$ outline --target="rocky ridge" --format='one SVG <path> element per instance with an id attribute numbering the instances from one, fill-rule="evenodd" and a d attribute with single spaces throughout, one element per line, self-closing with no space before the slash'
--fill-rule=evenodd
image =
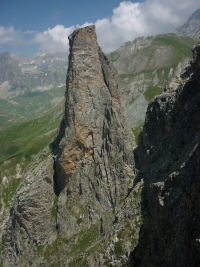
<path id="1" fill-rule="evenodd" d="M 117 266 L 126 263 L 129 254 L 136 244 L 141 221 L 140 212 L 140 193 L 143 183 L 134 184 L 135 172 L 133 150 L 135 146 L 134 139 L 125 117 L 123 96 L 117 74 L 111 62 L 98 46 L 94 25 L 74 31 L 69 37 L 70 47 L 69 64 L 67 76 L 67 87 L 65 95 L 66 100 L 64 116 L 56 136 L 51 145 L 51 151 L 47 148 L 35 159 L 26 172 L 17 191 L 8 222 L 5 227 L 2 238 L 3 244 L 3 266 L 71 266 L 102 266 L 110 264 Z"/>
<path id="2" fill-rule="evenodd" d="M 199 195 L 200 185 L 199 181 L 200 165 L 200 54 L 200 43 L 193 48 L 193 59 L 180 76 L 179 80 L 175 79 L 167 86 L 162 94 L 155 97 L 148 107 L 144 126 L 139 138 L 139 144 L 137 150 L 137 166 L 139 170 L 138 176 L 144 180 L 144 186 L 142 194 L 142 207 L 143 225 L 140 232 L 139 244 L 132 254 L 133 258 L 132 266 L 176 267 L 181 266 L 199 266 L 200 260 L 200 248 L 199 244 L 200 230 L 199 215 L 200 217 Z"/>

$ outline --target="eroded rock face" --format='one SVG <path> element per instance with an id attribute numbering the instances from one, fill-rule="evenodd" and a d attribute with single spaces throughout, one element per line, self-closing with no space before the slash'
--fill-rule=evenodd
<path id="1" fill-rule="evenodd" d="M 200 134 L 200 44 L 193 49 L 194 57 L 190 64 L 181 75 L 178 87 L 169 86 L 160 96 L 155 97 L 148 107 L 144 128 L 140 135 L 140 139 L 138 149 L 138 161 L 140 172 L 140 176 L 144 178 L 144 187 L 142 201 L 142 212 L 144 223 L 140 233 L 139 245 L 133 254 L 134 256 L 133 266 L 152 266 L 156 267 L 199 266 L 200 262 L 200 221 L 199 223 L 200 212 Z"/>
<path id="2" fill-rule="evenodd" d="M 10 211 L 10 216 L 3 231 L 2 240 L 3 249 L 2 262 L 2 266 L 28 266 L 35 261 L 36 261 L 34 266 L 39 266 L 40 262 L 37 262 L 36 255 L 37 247 L 46 244 L 53 242 L 56 238 L 55 233 L 56 221 L 51 217 L 52 204 L 54 200 L 53 179 L 53 175 L 54 171 L 53 166 L 53 160 L 48 147 L 33 160 L 31 165 L 24 175 L 23 180 L 16 193 L 14 202 Z"/>
<path id="3" fill-rule="evenodd" d="M 3 234 L 3 266 L 10 266 L 95 266 L 103 266 L 112 262 L 113 266 L 125 263 L 130 251 L 136 244 L 131 242 L 119 243 L 119 236 L 121 242 L 129 236 L 137 237 L 140 218 L 139 206 L 141 186 L 137 186 L 133 190 L 134 176 L 134 167 L 133 150 L 135 145 L 133 136 L 125 117 L 123 100 L 120 86 L 116 72 L 112 64 L 98 46 L 94 25 L 74 31 L 69 37 L 70 46 L 69 65 L 67 77 L 65 112 L 57 134 L 51 146 L 53 159 L 47 150 L 43 155 L 43 161 L 39 158 L 33 163 L 23 179 L 21 186 L 17 192 L 11 213 Z M 37 168 L 37 162 L 41 164 Z"/>
<path id="4" fill-rule="evenodd" d="M 60 131 L 54 141 L 55 157 L 55 173 L 59 196 L 58 211 L 58 226 L 59 232 L 64 234 L 69 237 L 78 231 L 79 227 L 77 221 L 80 216 L 86 225 L 93 224 L 101 219 L 104 213 L 113 210 L 118 202 L 126 197 L 128 193 L 128 185 L 132 183 L 134 175 L 133 169 L 134 165 L 133 154 L 134 143 L 132 134 L 127 124 L 124 113 L 124 106 L 117 74 L 112 64 L 99 48 L 96 37 L 94 26 L 90 26 L 76 31 L 69 38 L 70 46 L 69 67 L 67 77 L 66 102 L 65 114 Z M 78 201 L 80 205 L 85 205 L 86 210 L 86 214 L 81 214 L 81 210 L 69 212 L 66 202 L 72 205 Z"/>

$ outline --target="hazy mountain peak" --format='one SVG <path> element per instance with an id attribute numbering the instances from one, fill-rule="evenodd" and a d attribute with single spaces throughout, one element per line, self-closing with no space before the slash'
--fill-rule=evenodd
<path id="1" fill-rule="evenodd" d="M 193 37 L 198 37 L 198 36 L 200 33 L 200 8 L 193 13 L 185 24 L 179 28 L 174 31 L 178 36 Z"/>
<path id="2" fill-rule="evenodd" d="M 0 54 L 0 62 L 2 63 L 7 62 L 11 60 L 11 57 L 8 51 L 1 53 Z"/>
<path id="3" fill-rule="evenodd" d="M 22 72 L 21 70 L 18 66 L 15 60 L 12 59 L 9 53 L 10 52 L 4 52 L 0 54 L 0 84 L 4 82 L 5 81 L 11 82 L 11 84 L 16 84 L 17 86 L 19 82 L 19 78 L 22 74 Z"/>
<path id="4" fill-rule="evenodd" d="M 195 11 L 190 17 L 188 21 L 193 20 L 191 19 L 196 19 L 200 20 L 200 9 L 199 9 Z"/>

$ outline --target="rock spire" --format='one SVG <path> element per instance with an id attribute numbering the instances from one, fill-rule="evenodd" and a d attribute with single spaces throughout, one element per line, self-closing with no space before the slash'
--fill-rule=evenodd
<path id="1" fill-rule="evenodd" d="M 114 209 L 118 202 L 127 196 L 128 192 L 127 185 L 133 181 L 134 173 L 133 146 L 134 148 L 133 136 L 125 118 L 123 98 L 117 74 L 111 62 L 102 51 L 98 45 L 94 25 L 74 31 L 69 37 L 70 51 L 66 93 L 65 114 L 60 126 L 60 130 L 53 143 L 55 154 L 55 184 L 58 195 L 59 193 L 58 218 L 58 228 L 60 232 L 64 232 L 69 236 L 76 232 L 76 215 L 69 214 L 65 205 L 60 204 L 77 202 L 78 198 L 82 204 L 87 203 L 87 223 L 90 224 L 101 219 L 104 212 Z"/>
<path id="2" fill-rule="evenodd" d="M 133 151 L 135 145 L 133 135 L 125 118 L 123 96 L 116 71 L 111 62 L 102 51 L 98 45 L 94 25 L 74 31 L 69 37 L 70 48 L 68 72 L 66 82 L 65 105 L 64 115 L 57 133 L 51 145 L 51 154 L 48 148 L 36 157 L 25 174 L 22 182 L 16 194 L 9 218 L 3 233 L 3 266 L 7 267 L 14 266 L 65 266 L 84 266 L 87 258 L 87 266 L 102 266 L 106 260 L 104 254 L 110 262 L 116 258 L 113 256 L 116 239 L 116 224 L 126 215 L 131 224 L 123 238 L 129 235 L 129 230 L 134 227 L 132 205 L 132 201 L 129 196 L 132 190 L 135 177 Z M 131 249 L 132 243 L 127 243 L 127 251 Z M 130 230 L 133 236 L 137 235 L 136 231 Z M 138 203 L 134 203 L 135 207 L 138 208 Z M 78 253 L 82 253 L 81 260 Z M 97 249 L 97 255 L 93 254 Z M 125 208 L 129 206 L 129 211 Z M 137 215 L 137 225 L 139 220 Z M 120 253 L 124 253 L 121 248 Z"/>

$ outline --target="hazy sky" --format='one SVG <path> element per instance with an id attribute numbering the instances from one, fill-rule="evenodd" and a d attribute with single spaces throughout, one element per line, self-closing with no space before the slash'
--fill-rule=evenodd
<path id="1" fill-rule="evenodd" d="M 40 0 L 0 0 L 0 52 L 8 51 L 11 53 L 19 53 L 32 55 L 40 51 L 44 52 L 57 51 L 63 52 L 64 51 L 68 52 L 68 36 L 75 28 L 85 26 L 89 24 L 95 24 L 99 43 L 105 53 L 107 53 L 115 50 L 127 41 L 131 41 L 140 36 L 157 35 L 155 34 L 171 32 L 184 24 L 192 13 L 200 7 L 199 0 L 154 0 L 132 1 L 103 0 L 99 1 L 95 0 L 50 0 L 46 1 Z"/>

